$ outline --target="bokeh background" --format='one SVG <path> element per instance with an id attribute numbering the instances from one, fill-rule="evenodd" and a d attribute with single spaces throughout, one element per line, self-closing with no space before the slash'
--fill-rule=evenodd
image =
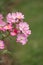
<path id="1" fill-rule="evenodd" d="M 43 0 L 0 0 L 0 13 L 2 13 L 5 17 L 7 13 L 8 14 L 10 12 L 14 12 L 18 11 L 22 12 L 25 16 L 25 21 L 27 21 L 27 22 L 30 26 L 31 31 L 32 29 L 32 33 L 28 39 L 28 41 L 26 45 L 22 46 L 21 44 L 17 43 L 16 42 L 14 37 L 10 37 L 6 40 L 9 41 L 8 47 L 8 51 L 9 49 L 12 53 L 14 58 L 13 62 L 14 60 L 17 64 L 14 65 L 18 65 L 43 65 Z M 18 63 L 19 63 L 20 64 L 18 64 Z"/>

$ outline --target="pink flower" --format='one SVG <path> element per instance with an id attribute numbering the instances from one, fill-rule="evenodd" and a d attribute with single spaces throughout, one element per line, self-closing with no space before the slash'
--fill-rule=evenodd
<path id="1" fill-rule="evenodd" d="M 14 13 L 9 13 L 6 18 L 7 18 L 7 22 L 10 23 L 15 23 L 16 21 L 15 22 L 16 16 L 16 14 Z"/>
<path id="2" fill-rule="evenodd" d="M 0 49 L 4 49 L 4 43 L 1 39 L 0 42 Z"/>
<path id="3" fill-rule="evenodd" d="M 22 45 L 26 44 L 27 40 L 28 41 L 26 36 L 23 34 L 18 34 L 17 37 L 17 42 L 23 43 L 22 44 Z"/>
<path id="4" fill-rule="evenodd" d="M 26 37 L 27 36 L 31 34 L 31 30 L 29 30 L 29 25 L 25 22 L 20 22 L 19 25 L 19 30 L 22 31 L 23 35 L 24 33 Z"/>
<path id="5" fill-rule="evenodd" d="M 13 29 L 10 33 L 11 36 L 16 36 L 18 34 L 18 30 L 17 29 Z"/>
<path id="6" fill-rule="evenodd" d="M 24 15 L 20 12 L 16 12 L 16 18 L 19 19 L 24 19 Z"/>
<path id="7" fill-rule="evenodd" d="M 17 34 L 13 32 L 10 32 L 11 37 L 12 36 L 15 36 Z"/>
<path id="8" fill-rule="evenodd" d="M 1 13 L 0 15 L 0 19 L 3 19 L 3 15 Z"/>
<path id="9" fill-rule="evenodd" d="M 3 26 L 7 25 L 6 24 L 3 20 L 0 20 L 0 27 Z"/>
<path id="10" fill-rule="evenodd" d="M 2 30 L 4 30 L 3 27 L 7 24 L 2 20 L 0 20 L 0 30 L 4 31 Z"/>
<path id="11" fill-rule="evenodd" d="M 6 30 L 12 30 L 12 25 L 11 24 L 7 24 L 6 27 L 5 25 L 3 29 Z"/>

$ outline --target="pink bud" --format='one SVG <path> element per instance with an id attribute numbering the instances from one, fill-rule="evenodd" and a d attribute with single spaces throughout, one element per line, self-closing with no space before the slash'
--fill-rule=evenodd
<path id="1" fill-rule="evenodd" d="M 4 49 L 4 41 L 0 40 L 0 49 Z"/>

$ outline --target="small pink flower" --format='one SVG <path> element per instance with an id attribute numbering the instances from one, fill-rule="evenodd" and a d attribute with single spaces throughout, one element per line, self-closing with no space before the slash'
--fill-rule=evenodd
<path id="1" fill-rule="evenodd" d="M 12 36 L 15 36 L 17 34 L 13 32 L 10 32 L 11 37 Z"/>
<path id="2" fill-rule="evenodd" d="M 19 30 L 23 32 L 22 33 L 26 35 L 27 36 L 31 34 L 31 30 L 29 30 L 29 25 L 25 22 L 20 22 L 19 25 Z"/>
<path id="3" fill-rule="evenodd" d="M 4 43 L 1 39 L 0 42 L 0 49 L 4 49 Z"/>
<path id="4" fill-rule="evenodd" d="M 24 15 L 20 12 L 16 12 L 16 18 L 19 19 L 24 19 Z"/>
<path id="5" fill-rule="evenodd" d="M 7 24 L 2 20 L 0 20 L 0 30 L 4 31 L 2 30 L 4 30 L 3 27 Z"/>
<path id="6" fill-rule="evenodd" d="M 28 41 L 26 36 L 23 34 L 18 34 L 17 37 L 17 42 L 23 43 L 22 44 L 22 45 L 26 44 L 27 40 Z"/>
<path id="7" fill-rule="evenodd" d="M 0 15 L 0 19 L 3 19 L 3 15 L 1 13 Z"/>
<path id="8" fill-rule="evenodd" d="M 7 24 L 2 20 L 0 20 L 0 27 L 5 26 Z"/>
<path id="9" fill-rule="evenodd" d="M 10 24 L 6 24 L 8 25 L 4 26 L 4 30 L 12 30 L 12 25 Z"/>
<path id="10" fill-rule="evenodd" d="M 16 36 L 18 34 L 18 30 L 17 29 L 13 29 L 10 33 L 11 36 Z"/>
<path id="11" fill-rule="evenodd" d="M 7 18 L 7 22 L 10 23 L 15 23 L 16 21 L 15 22 L 16 17 L 15 13 L 9 13 L 6 18 Z"/>

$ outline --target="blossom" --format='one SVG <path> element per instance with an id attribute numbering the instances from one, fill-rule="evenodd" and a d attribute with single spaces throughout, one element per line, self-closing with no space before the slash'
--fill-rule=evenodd
<path id="1" fill-rule="evenodd" d="M 0 27 L 5 26 L 7 24 L 2 20 L 0 20 Z"/>
<path id="2" fill-rule="evenodd" d="M 29 25 L 25 22 L 20 22 L 19 25 L 19 30 L 23 32 L 22 33 L 26 35 L 27 36 L 31 34 L 31 30 L 29 30 Z"/>
<path id="3" fill-rule="evenodd" d="M 3 27 L 7 24 L 2 20 L 0 18 L 0 30 L 4 31 L 2 30 L 4 30 Z"/>
<path id="4" fill-rule="evenodd" d="M 8 13 L 7 17 L 6 15 L 7 21 L 9 23 L 15 23 L 20 21 L 17 19 L 24 19 L 24 15 L 20 12 L 15 12 L 17 13 Z"/>
<path id="5" fill-rule="evenodd" d="M 8 24 L 4 26 L 3 29 L 6 30 L 12 30 L 12 28 L 13 28 L 11 24 Z"/>
<path id="6" fill-rule="evenodd" d="M 19 19 L 24 19 L 24 15 L 20 12 L 16 12 L 16 18 Z"/>
<path id="7" fill-rule="evenodd" d="M 11 37 L 12 36 L 15 36 L 17 34 L 13 32 L 10 32 Z"/>
<path id="8" fill-rule="evenodd" d="M 15 22 L 16 17 L 15 13 L 8 13 L 7 17 L 6 15 L 7 21 L 9 23 L 15 23 L 16 21 Z"/>
<path id="9" fill-rule="evenodd" d="M 16 41 L 21 43 L 23 45 L 27 43 L 28 39 L 27 40 L 28 37 L 31 33 L 31 31 L 29 27 L 28 23 L 23 21 L 24 17 L 24 15 L 20 12 L 17 12 L 13 13 L 8 13 L 6 17 L 6 22 L 3 21 L 3 16 L 4 15 L 0 14 L 0 31 L 2 31 L 1 35 L 2 33 L 2 36 L 4 32 L 4 35 L 7 31 L 8 32 L 10 33 L 8 35 L 15 36 L 16 36 Z M 0 42 L 0 49 L 4 49 L 4 43 L 1 39 Z M 2 37 L 6 38 L 8 36 L 6 35 L 6 37 L 4 36 Z"/>
<path id="10" fill-rule="evenodd" d="M 16 36 L 18 34 L 18 30 L 17 29 L 13 29 L 10 33 L 11 36 Z"/>
<path id="11" fill-rule="evenodd" d="M 26 44 L 27 40 L 28 41 L 26 36 L 23 34 L 18 34 L 17 37 L 17 42 L 23 43 L 22 44 L 22 45 Z"/>
<path id="12" fill-rule="evenodd" d="M 0 15 L 0 19 L 3 19 L 3 15 L 1 13 Z"/>
<path id="13" fill-rule="evenodd" d="M 4 49 L 4 43 L 1 39 L 0 42 L 0 49 Z"/>

